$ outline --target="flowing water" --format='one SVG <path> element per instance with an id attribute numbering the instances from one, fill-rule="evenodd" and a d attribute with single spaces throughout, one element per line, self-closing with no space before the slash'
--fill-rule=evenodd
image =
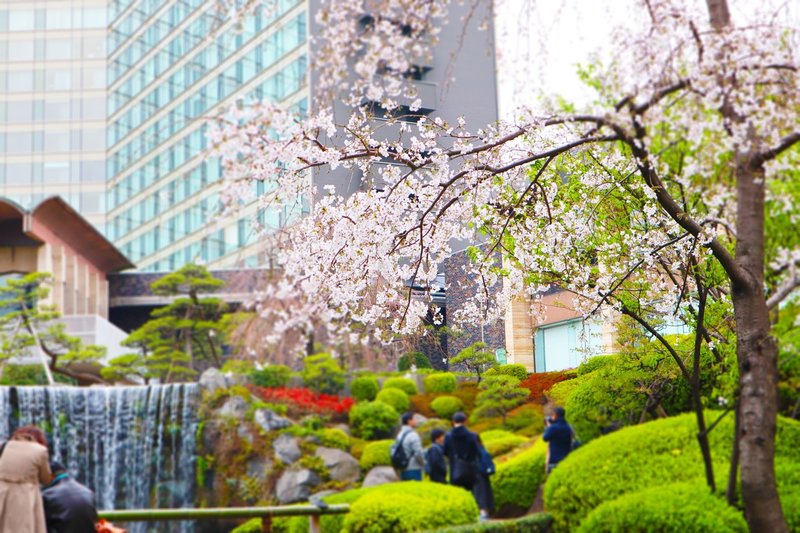
<path id="1" fill-rule="evenodd" d="M 75 478 L 95 491 L 99 509 L 181 508 L 193 506 L 195 471 L 195 435 L 197 427 L 197 386 L 192 383 L 143 387 L 0 387 L 0 439 L 5 440 L 16 428 L 29 424 L 36 424 L 47 432 L 52 460 L 62 463 Z M 127 524 L 130 533 L 150 531 L 191 531 L 191 524 L 174 522 L 170 524 Z"/>

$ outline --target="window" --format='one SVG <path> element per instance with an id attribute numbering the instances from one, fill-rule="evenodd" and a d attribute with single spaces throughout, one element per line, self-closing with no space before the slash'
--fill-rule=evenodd
<path id="1" fill-rule="evenodd" d="M 32 137 L 31 132 L 8 132 L 7 136 L 6 147 L 8 153 L 15 154 L 28 153 L 32 151 Z"/>
<path id="2" fill-rule="evenodd" d="M 90 8 L 88 7 L 83 9 L 83 28 L 103 28 L 107 26 L 107 10 L 103 7 L 98 7 Z"/>
<path id="3" fill-rule="evenodd" d="M 83 38 L 82 43 L 82 50 L 81 57 L 88 59 L 97 59 L 105 57 L 105 39 L 101 37 L 88 36 Z"/>
<path id="4" fill-rule="evenodd" d="M 29 31 L 35 29 L 35 18 L 33 10 L 11 10 L 9 13 L 9 31 Z"/>
<path id="5" fill-rule="evenodd" d="M 8 53 L 9 61 L 13 62 L 22 61 L 32 61 L 34 58 L 34 44 L 32 40 L 13 40 L 8 42 Z"/>
<path id="6" fill-rule="evenodd" d="M 8 122 L 13 123 L 31 122 L 33 119 L 33 103 L 30 101 L 21 101 L 17 102 L 7 102 L 7 118 Z"/>
<path id="7" fill-rule="evenodd" d="M 65 131 L 60 132 L 45 132 L 45 151 L 50 152 L 68 152 L 70 149 L 70 137 L 69 132 Z"/>
<path id="8" fill-rule="evenodd" d="M 105 151 L 105 129 L 95 129 L 85 129 L 82 133 L 82 149 L 86 151 Z"/>
<path id="9" fill-rule="evenodd" d="M 12 71 L 8 72 L 8 92 L 24 92 L 28 93 L 33 91 L 34 85 L 34 80 L 33 71 L 28 70 L 24 71 Z"/>
<path id="10" fill-rule="evenodd" d="M 53 122 L 70 121 L 70 101 L 65 101 L 55 102 L 49 101 L 45 101 L 45 122 Z"/>
<path id="11" fill-rule="evenodd" d="M 106 103 L 103 98 L 89 98 L 83 100 L 82 111 L 82 116 L 84 120 L 104 120 L 106 117 L 106 108 L 105 110 Z"/>
<path id="12" fill-rule="evenodd" d="M 32 178 L 32 168 L 30 164 L 26 163 L 8 163 L 6 166 L 6 183 L 10 185 L 25 185 L 30 183 Z"/>
<path id="13" fill-rule="evenodd" d="M 67 183 L 69 180 L 69 163 L 65 161 L 60 162 L 44 162 L 44 179 L 45 183 Z"/>
<path id="14" fill-rule="evenodd" d="M 91 214 L 98 213 L 102 213 L 104 210 L 104 194 L 101 192 L 85 192 L 81 194 L 81 206 L 82 212 Z"/>
<path id="15" fill-rule="evenodd" d="M 47 69 L 45 76 L 45 89 L 51 91 L 66 91 L 72 89 L 72 71 L 69 69 Z"/>
<path id="16" fill-rule="evenodd" d="M 46 29 L 68 29 L 72 27 L 72 10 L 68 9 L 58 9 L 48 8 L 46 11 Z"/>
<path id="17" fill-rule="evenodd" d="M 72 39 L 52 39 L 47 42 L 46 51 L 46 58 L 49 60 L 54 60 L 71 59 L 73 55 L 73 43 Z"/>
<path id="18" fill-rule="evenodd" d="M 83 161 L 81 164 L 81 174 L 80 172 L 81 181 L 105 181 L 105 162 L 101 159 L 96 161 Z"/>

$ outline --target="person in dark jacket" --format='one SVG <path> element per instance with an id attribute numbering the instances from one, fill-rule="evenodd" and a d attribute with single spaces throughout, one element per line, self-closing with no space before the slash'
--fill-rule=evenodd
<path id="1" fill-rule="evenodd" d="M 72 478 L 61 464 L 53 462 L 50 467 L 54 477 L 50 483 L 42 490 L 47 528 L 48 533 L 89 533 L 95 531 L 95 525 L 98 520 L 94 493 L 89 489 Z"/>
<path id="2" fill-rule="evenodd" d="M 480 511 L 480 520 L 487 520 L 494 511 L 495 507 L 493 492 L 491 485 L 490 476 L 495 473 L 495 466 L 490 455 L 483 445 L 479 436 L 476 436 L 479 449 L 479 465 L 480 469 L 473 490 L 473 494 Z"/>
<path id="3" fill-rule="evenodd" d="M 426 453 L 425 470 L 431 481 L 441 483 L 447 483 L 447 464 L 445 460 L 444 451 L 445 432 L 442 429 L 436 428 L 431 431 L 431 444 Z"/>
<path id="4" fill-rule="evenodd" d="M 478 462 L 480 455 L 477 439 L 477 435 L 467 429 L 465 425 L 467 418 L 463 412 L 458 412 L 453 415 L 453 429 L 445 436 L 444 455 L 449 458 L 450 476 L 450 484 L 464 488 L 471 492 L 476 482 L 479 468 Z"/>
<path id="5" fill-rule="evenodd" d="M 556 407 L 553 411 L 553 415 L 546 419 L 547 426 L 542 437 L 544 441 L 548 442 L 548 448 L 546 465 L 547 473 L 550 473 L 556 465 L 560 462 L 568 455 L 572 448 L 573 431 L 571 426 L 567 422 L 565 416 L 565 410 L 561 407 Z"/>

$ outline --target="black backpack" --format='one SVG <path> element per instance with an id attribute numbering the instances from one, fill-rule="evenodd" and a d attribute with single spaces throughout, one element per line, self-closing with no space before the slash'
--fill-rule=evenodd
<path id="1" fill-rule="evenodd" d="M 410 459 L 404 450 L 403 443 L 406 437 L 412 431 L 408 431 L 403 434 L 399 441 L 395 443 L 391 452 L 391 464 L 394 469 L 400 471 L 405 470 L 408 466 Z"/>

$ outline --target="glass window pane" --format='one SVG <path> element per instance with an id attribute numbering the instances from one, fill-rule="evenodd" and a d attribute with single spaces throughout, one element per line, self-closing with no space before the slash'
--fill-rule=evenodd
<path id="1" fill-rule="evenodd" d="M 65 161 L 61 162 L 48 162 L 44 163 L 44 179 L 46 183 L 65 183 L 69 181 L 69 163 Z"/>
<path id="2" fill-rule="evenodd" d="M 33 103 L 30 101 L 20 101 L 18 102 L 8 102 L 7 112 L 8 122 L 12 123 L 29 122 L 33 121 Z"/>
<path id="3" fill-rule="evenodd" d="M 102 28 L 107 26 L 107 12 L 106 8 L 100 7 L 95 7 L 91 8 L 84 8 L 83 15 L 83 28 Z"/>
<path id="4" fill-rule="evenodd" d="M 45 151 L 50 152 L 68 152 L 70 149 L 70 134 L 66 130 L 61 132 L 45 132 Z"/>
<path id="5" fill-rule="evenodd" d="M 70 120 L 70 101 L 65 101 L 57 102 L 45 101 L 45 119 L 47 122 L 62 121 L 66 121 Z"/>
<path id="6" fill-rule="evenodd" d="M 32 40 L 13 40 L 8 42 L 8 51 L 9 61 L 32 61 L 34 58 L 34 44 Z"/>
<path id="7" fill-rule="evenodd" d="M 50 60 L 69 59 L 73 58 L 73 43 L 72 39 L 55 39 L 47 41 L 46 54 L 46 58 Z"/>
<path id="8" fill-rule="evenodd" d="M 90 59 L 105 58 L 105 45 L 106 41 L 105 38 L 101 37 L 88 36 L 83 38 L 82 47 L 82 57 Z"/>
<path id="9" fill-rule="evenodd" d="M 46 70 L 45 85 L 46 90 L 70 90 L 72 87 L 72 71 L 69 69 L 50 69 Z"/>
<path id="10" fill-rule="evenodd" d="M 83 130 L 82 141 L 82 149 L 88 151 L 101 151 L 105 150 L 105 129 L 98 129 L 89 129 Z"/>
<path id="11" fill-rule="evenodd" d="M 32 151 L 32 137 L 31 132 L 8 132 L 7 136 L 6 145 L 7 151 L 12 154 L 28 153 Z"/>
<path id="12" fill-rule="evenodd" d="M 10 163 L 6 165 L 6 183 L 10 185 L 21 185 L 28 184 L 31 182 L 32 170 L 30 163 Z"/>
<path id="13" fill-rule="evenodd" d="M 27 70 L 25 71 L 12 71 L 8 72 L 8 92 L 33 92 L 34 80 L 33 71 Z"/>
<path id="14" fill-rule="evenodd" d="M 48 8 L 46 12 L 46 25 L 47 29 L 69 29 L 72 25 L 72 10 L 68 9 L 56 9 Z"/>
<path id="15" fill-rule="evenodd" d="M 9 11 L 9 31 L 26 31 L 33 30 L 35 26 L 35 18 L 33 10 L 15 10 L 17 9 Z"/>

